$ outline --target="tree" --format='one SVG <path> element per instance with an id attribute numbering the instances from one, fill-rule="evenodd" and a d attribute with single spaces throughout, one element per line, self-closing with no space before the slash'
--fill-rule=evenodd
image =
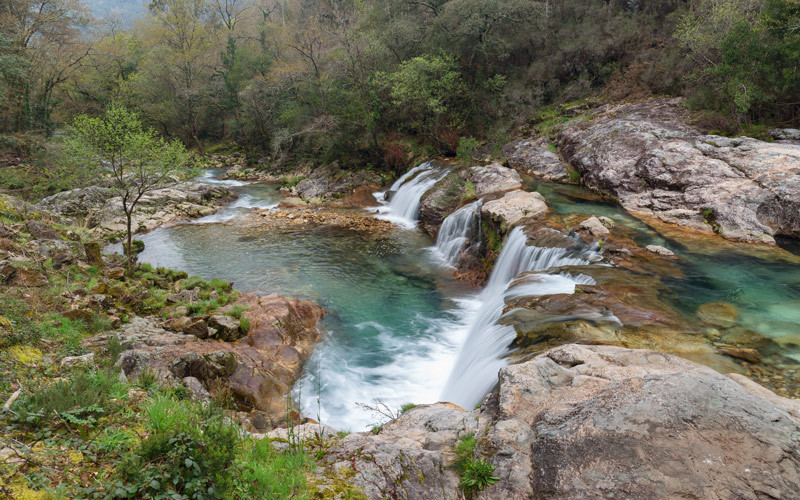
<path id="1" fill-rule="evenodd" d="M 190 161 L 190 156 L 182 143 L 177 140 L 167 141 L 157 135 L 153 130 L 144 128 L 137 115 L 120 106 L 113 106 L 101 117 L 78 116 L 70 127 L 64 150 L 66 163 L 86 177 L 110 176 L 112 189 L 121 197 L 122 210 L 126 219 L 126 241 L 124 247 L 128 269 L 133 265 L 132 236 L 132 218 L 137 205 L 145 194 L 177 183 L 198 174 Z"/>

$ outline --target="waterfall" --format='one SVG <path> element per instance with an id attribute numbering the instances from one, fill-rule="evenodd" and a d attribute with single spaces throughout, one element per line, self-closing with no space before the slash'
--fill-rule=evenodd
<path id="1" fill-rule="evenodd" d="M 390 221 L 406 228 L 415 228 L 419 217 L 419 209 L 422 196 L 442 178 L 447 174 L 448 170 L 443 170 L 434 166 L 431 160 L 416 167 L 405 174 L 392 185 L 389 192 L 393 192 L 390 202 L 385 201 L 386 193 L 378 193 L 376 197 L 385 204 L 377 209 L 378 218 Z"/>
<path id="2" fill-rule="evenodd" d="M 461 253 L 474 241 L 478 241 L 480 236 L 480 210 L 483 200 L 478 200 L 459 209 L 445 218 L 438 233 L 435 245 L 435 253 L 449 265 L 454 267 L 458 265 Z"/>
<path id="3" fill-rule="evenodd" d="M 496 383 L 498 371 L 506 365 L 504 358 L 508 351 L 508 347 L 516 336 L 515 328 L 499 324 L 507 298 L 565 293 L 574 293 L 576 282 L 588 282 L 586 275 L 576 279 L 566 274 L 540 275 L 517 286 L 510 286 L 515 277 L 522 273 L 530 271 L 543 271 L 553 267 L 589 264 L 597 254 L 592 250 L 577 252 L 562 248 L 544 248 L 527 245 L 527 239 L 521 227 L 511 230 L 486 287 L 480 294 L 481 307 L 477 312 L 442 394 L 442 401 L 450 401 L 468 409 L 473 408 Z"/>

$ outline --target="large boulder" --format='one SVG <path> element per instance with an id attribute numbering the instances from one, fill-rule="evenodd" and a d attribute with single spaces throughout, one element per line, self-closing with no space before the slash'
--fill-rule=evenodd
<path id="1" fill-rule="evenodd" d="M 458 437 L 475 431 L 477 457 L 492 463 L 498 482 L 474 496 L 478 499 L 495 500 L 583 498 L 795 498 L 800 480 L 800 402 L 780 397 L 740 375 L 725 376 L 709 368 L 676 357 L 645 350 L 571 344 L 552 349 L 527 362 L 501 369 L 497 391 L 488 397 L 479 409 L 468 411 L 443 403 L 416 407 L 381 428 L 380 433 L 354 433 L 332 444 L 325 459 L 337 467 L 352 467 L 351 481 L 371 498 L 442 499 L 459 498 L 458 476 L 450 466 Z"/>
<path id="2" fill-rule="evenodd" d="M 286 414 L 286 397 L 320 337 L 316 325 L 325 313 L 317 304 L 272 294 L 267 296 L 245 295 L 233 304 L 247 309 L 241 315 L 251 323 L 248 334 L 235 342 L 223 342 L 201 339 L 192 331 L 181 333 L 167 331 L 150 319 L 136 318 L 116 331 L 94 337 L 86 343 L 92 347 L 104 346 L 115 335 L 127 349 L 120 356 L 118 363 L 129 378 L 138 376 L 145 370 L 151 371 L 167 383 L 179 384 L 185 377 L 194 377 L 204 384 L 226 389 L 240 402 L 268 414 L 276 421 Z M 178 328 L 184 323 L 189 327 L 196 326 L 191 318 L 179 318 L 167 326 Z"/>
<path id="3" fill-rule="evenodd" d="M 548 208 L 544 197 L 538 192 L 514 191 L 505 194 L 502 198 L 486 202 L 482 208 L 482 214 L 487 217 L 495 221 L 506 225 L 507 228 L 518 225 L 523 221 L 539 218 L 547 212 Z"/>
<path id="4" fill-rule="evenodd" d="M 293 193 L 305 199 L 311 199 L 323 200 L 351 195 L 357 187 L 368 185 L 378 187 L 382 182 L 382 177 L 378 174 L 366 169 L 346 170 L 341 168 L 335 163 L 315 169 L 304 179 L 299 182 L 293 189 Z"/>
<path id="5" fill-rule="evenodd" d="M 469 171 L 465 169 L 459 169 L 449 173 L 439 181 L 420 198 L 420 219 L 423 229 L 435 238 L 444 219 L 456 210 L 464 200 L 465 187 L 469 177 Z"/>
<path id="6" fill-rule="evenodd" d="M 521 179 L 518 173 L 514 170 L 503 166 L 497 163 L 493 163 L 485 166 L 473 167 L 470 170 L 470 179 L 474 185 L 476 197 L 480 198 L 493 193 L 501 193 L 516 190 L 522 187 Z"/>
<path id="7" fill-rule="evenodd" d="M 714 231 L 731 240 L 774 243 L 775 235 L 800 237 L 800 144 L 769 143 L 745 137 L 733 138 L 706 135 L 689 124 L 691 118 L 681 99 L 658 98 L 631 104 L 617 104 L 601 107 L 587 119 L 579 119 L 565 125 L 558 136 L 559 152 L 581 174 L 587 186 L 615 197 L 633 214 L 643 218 L 653 218 L 707 232 Z"/>
<path id="8" fill-rule="evenodd" d="M 531 175 L 553 181 L 567 181 L 570 177 L 568 170 L 555 151 L 552 151 L 549 143 L 545 138 L 534 139 L 525 139 L 512 142 L 502 147 L 502 152 L 509 165 L 514 168 L 523 170 Z"/>

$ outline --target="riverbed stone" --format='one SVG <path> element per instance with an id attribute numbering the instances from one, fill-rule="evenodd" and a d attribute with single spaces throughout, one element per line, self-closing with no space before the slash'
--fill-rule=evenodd
<path id="1" fill-rule="evenodd" d="M 707 303 L 700 306 L 697 311 L 697 315 L 701 322 L 708 325 L 726 328 L 734 326 L 738 323 L 738 311 L 736 307 L 731 304 L 720 302 L 714 303 Z"/>
<path id="2" fill-rule="evenodd" d="M 218 314 L 209 316 L 208 323 L 209 327 L 216 329 L 216 333 L 213 337 L 227 342 L 231 342 L 236 340 L 242 336 L 242 332 L 240 330 L 240 325 L 239 321 L 226 315 Z"/>
<path id="3" fill-rule="evenodd" d="M 589 240 L 599 239 L 607 237 L 610 233 L 608 229 L 595 215 L 586 219 L 579 224 L 577 230 L 580 233 L 587 236 Z"/>
<path id="4" fill-rule="evenodd" d="M 483 215 L 505 225 L 509 228 L 518 225 L 525 220 L 530 220 L 538 218 L 544 215 L 548 210 L 546 202 L 543 196 L 537 192 L 513 191 L 506 194 L 501 198 L 484 203 L 481 210 Z"/>
<path id="5" fill-rule="evenodd" d="M 663 256 L 667 257 L 671 257 L 675 255 L 672 251 L 662 246 L 656 245 L 647 245 L 646 248 L 647 251 Z"/>

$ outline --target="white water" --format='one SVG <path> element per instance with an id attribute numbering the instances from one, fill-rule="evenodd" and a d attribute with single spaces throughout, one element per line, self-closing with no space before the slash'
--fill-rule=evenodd
<path id="1" fill-rule="evenodd" d="M 480 210 L 483 200 L 478 200 L 459 209 L 445 218 L 437 236 L 434 254 L 441 258 L 448 265 L 454 267 L 459 265 L 461 254 L 472 243 L 480 241 Z"/>
<path id="2" fill-rule="evenodd" d="M 394 192 L 388 204 L 385 200 L 386 192 L 376 193 L 376 197 L 384 206 L 376 208 L 377 218 L 390 221 L 399 226 L 409 229 L 415 228 L 419 219 L 419 209 L 422 195 L 446 175 L 447 171 L 435 167 L 432 161 L 428 161 L 412 169 L 396 181 L 391 187 L 389 191 Z"/>
<path id="3" fill-rule="evenodd" d="M 197 224 L 217 223 L 229 221 L 253 209 L 258 209 L 262 210 L 275 208 L 280 202 L 266 202 L 248 194 L 242 194 L 237 200 L 215 213 L 211 215 L 192 221 L 192 223 Z"/>
<path id="4" fill-rule="evenodd" d="M 530 278 L 517 286 L 509 287 L 516 276 L 527 271 L 544 271 L 553 267 L 575 265 L 586 265 L 596 258 L 596 252 L 588 249 L 578 256 L 563 248 L 543 248 L 527 245 L 527 238 L 521 228 L 517 227 L 511 231 L 496 263 L 488 284 L 479 297 L 481 305 L 471 322 L 471 327 L 442 393 L 441 399 L 455 403 L 467 409 L 474 407 L 496 383 L 498 371 L 506 365 L 505 357 L 516 333 L 513 327 L 499 324 L 507 298 L 567 293 L 574 293 L 577 282 L 587 282 L 585 275 L 577 279 L 567 275 L 541 275 Z"/>
<path id="5" fill-rule="evenodd" d="M 226 186 L 233 187 L 239 187 L 248 185 L 254 183 L 246 181 L 231 180 L 217 179 L 218 169 L 207 169 L 203 174 L 198 180 L 205 183 L 210 184 Z"/>

